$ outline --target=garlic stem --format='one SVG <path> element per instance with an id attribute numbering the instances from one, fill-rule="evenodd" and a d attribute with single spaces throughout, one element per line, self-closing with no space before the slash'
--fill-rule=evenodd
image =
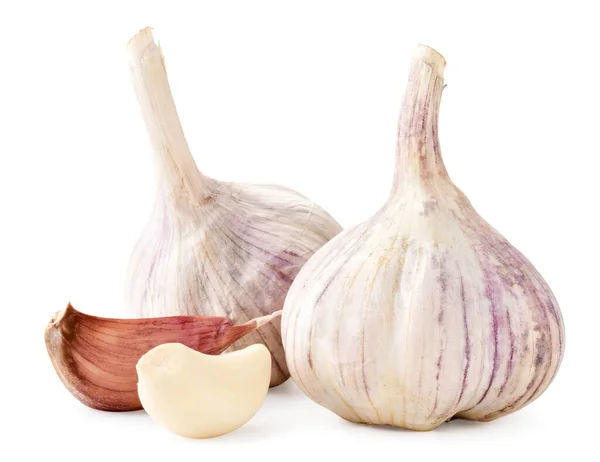
<path id="1" fill-rule="evenodd" d="M 145 28 L 133 37 L 128 44 L 131 74 L 135 90 L 157 160 L 157 170 L 163 187 L 167 188 L 167 196 L 176 204 L 183 206 L 195 206 L 210 196 L 209 179 L 198 170 L 188 146 L 177 112 L 169 84 L 161 48 L 155 44 L 151 28 Z"/>
<path id="2" fill-rule="evenodd" d="M 138 317 L 193 314 L 227 316 L 236 324 L 281 310 L 291 282 L 312 254 L 342 229 L 333 218 L 311 200 L 285 187 L 274 185 L 256 185 L 219 181 L 200 174 L 192 159 L 179 122 L 168 83 L 160 47 L 154 44 L 150 29 L 144 29 L 130 41 L 129 49 L 133 81 L 158 161 L 157 170 L 164 180 L 159 186 L 154 210 L 132 254 L 127 279 L 127 307 L 129 314 Z M 272 355 L 271 386 L 277 386 L 289 377 L 280 334 L 280 323 L 278 319 L 234 343 L 230 348 L 235 350 L 254 343 L 264 343 Z"/>
<path id="3" fill-rule="evenodd" d="M 423 185 L 430 184 L 433 177 L 440 176 L 448 176 L 442 160 L 437 127 L 441 95 L 444 85 L 443 74 L 446 63 L 442 55 L 431 48 L 423 45 L 419 45 L 411 63 L 409 82 L 405 95 L 398 130 L 397 159 L 392 196 L 396 195 L 399 191 L 419 184 Z"/>

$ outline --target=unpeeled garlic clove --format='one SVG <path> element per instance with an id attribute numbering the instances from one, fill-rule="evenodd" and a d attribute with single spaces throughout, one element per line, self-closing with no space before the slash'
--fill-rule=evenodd
<path id="1" fill-rule="evenodd" d="M 293 379 L 310 398 L 348 420 L 376 424 L 386 424 L 416 430 L 431 430 L 453 417 L 484 421 L 492 420 L 518 410 L 541 395 L 556 375 L 564 353 L 565 335 L 561 312 L 549 286 L 530 262 L 476 212 L 464 194 L 451 182 L 442 159 L 438 135 L 438 114 L 444 79 L 445 58 L 429 47 L 419 46 L 414 56 L 399 123 L 395 181 L 390 198 L 372 218 L 339 234 L 313 256 L 296 278 L 286 299 L 282 320 L 284 344 Z"/>
<path id="2" fill-rule="evenodd" d="M 146 412 L 157 422 L 169 430 L 181 436 L 193 438 L 208 438 L 222 435 L 238 429 L 255 415 L 265 399 L 269 386 L 271 370 L 271 356 L 267 348 L 261 344 L 252 345 L 237 351 L 216 356 L 205 355 L 178 343 L 162 344 L 148 352 L 137 363 L 139 396 Z"/>
<path id="3" fill-rule="evenodd" d="M 96 317 L 79 312 L 69 304 L 65 310 L 56 314 L 46 328 L 45 339 L 47 350 L 56 372 L 67 389 L 80 401 L 91 408 L 108 411 L 130 411 L 142 408 L 137 391 L 137 376 L 135 367 L 142 354 L 163 343 L 178 342 L 198 351 L 211 355 L 218 355 L 232 344 L 280 315 L 280 312 L 258 318 L 241 325 L 234 325 L 230 319 L 223 317 L 186 316 L 134 319 L 115 319 Z"/>
<path id="4" fill-rule="evenodd" d="M 244 184 L 218 181 L 202 174 L 197 168 L 184 135 L 171 92 L 160 47 L 155 44 L 151 31 L 148 27 L 131 39 L 128 46 L 132 79 L 154 152 L 158 181 L 158 189 L 153 213 L 131 256 L 126 285 L 128 314 L 137 317 L 198 314 L 229 317 L 237 323 L 280 310 L 291 283 L 304 263 L 322 246 L 341 230 L 340 225 L 318 205 L 292 190 L 281 186 Z M 240 348 L 253 343 L 264 343 L 273 354 L 271 385 L 278 385 L 289 377 L 280 335 L 280 324 L 277 320 L 236 343 L 232 349 Z"/>

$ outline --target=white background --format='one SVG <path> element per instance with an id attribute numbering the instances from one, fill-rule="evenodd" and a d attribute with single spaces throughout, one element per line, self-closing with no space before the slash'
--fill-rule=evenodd
<path id="1" fill-rule="evenodd" d="M 547 456 L 592 460 L 575 455 L 585 450 L 597 454 L 598 403 L 600 258 L 599 187 L 600 81 L 598 15 L 593 2 L 532 3 L 448 2 L 219 1 L 182 4 L 171 0 L 163 2 L 0 3 L 0 217 L 0 305 L 3 310 L 0 384 L 2 397 L 0 459 L 5 460 L 145 460 L 307 460 L 540 460 Z M 479 212 L 532 260 L 556 293 L 566 322 L 567 345 L 564 363 L 555 381 L 541 398 L 520 412 L 491 423 L 451 422 L 428 434 L 350 424 L 304 397 L 291 381 L 272 392 L 256 417 L 239 431 L 210 441 L 183 440 L 155 425 L 145 413 L 113 414 L 89 410 L 69 395 L 53 371 L 41 338 L 47 321 L 70 300 L 83 312 L 119 317 L 123 310 L 122 280 L 129 253 L 151 209 L 154 196 L 152 154 L 129 79 L 125 43 L 143 26 L 152 25 L 164 49 L 173 92 L 192 152 L 204 173 L 219 179 L 286 184 L 313 198 L 347 227 L 368 218 L 385 200 L 392 181 L 396 123 L 411 52 L 419 41 L 434 47 L 448 59 L 441 114 L 440 137 L 448 171 Z"/>

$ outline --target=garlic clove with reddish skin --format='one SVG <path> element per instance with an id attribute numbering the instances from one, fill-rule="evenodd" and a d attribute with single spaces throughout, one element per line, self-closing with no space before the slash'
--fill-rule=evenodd
<path id="1" fill-rule="evenodd" d="M 290 285 L 300 269 L 313 253 L 341 230 L 340 225 L 318 205 L 292 190 L 280 186 L 242 184 L 217 181 L 202 174 L 197 168 L 182 130 L 168 82 L 161 50 L 154 42 L 151 29 L 144 29 L 129 42 L 130 67 L 134 86 L 155 154 L 159 184 L 154 211 L 131 256 L 127 279 L 127 308 L 130 315 L 138 317 L 177 315 L 199 315 L 226 316 L 239 323 L 280 310 Z M 280 335 L 280 324 L 277 320 L 236 342 L 232 350 L 254 343 L 264 343 L 273 355 L 271 382 L 273 386 L 281 383 L 289 377 Z"/>
<path id="2" fill-rule="evenodd" d="M 438 136 L 438 115 L 446 60 L 429 47 L 419 46 L 413 60 L 399 124 L 395 182 L 388 202 L 368 221 L 343 231 L 317 252 L 298 274 L 287 296 L 282 317 L 282 335 L 292 378 L 309 397 L 350 421 L 385 424 L 416 430 L 431 430 L 453 417 L 483 421 L 492 420 L 518 410 L 540 396 L 557 373 L 564 351 L 565 332 L 559 307 L 549 287 L 529 261 L 477 214 L 464 194 L 451 181 L 442 160 Z"/>
<path id="3" fill-rule="evenodd" d="M 79 401 L 91 408 L 108 411 L 130 411 L 142 408 L 137 391 L 136 362 L 149 350 L 164 343 L 177 342 L 204 354 L 217 355 L 245 336 L 279 316 L 280 312 L 253 320 L 241 325 L 234 325 L 230 319 L 222 317 L 192 316 L 181 316 L 135 319 L 118 319 L 102 318 L 81 313 L 69 304 L 65 310 L 56 314 L 46 328 L 45 341 L 48 353 L 57 374 L 65 386 Z"/>

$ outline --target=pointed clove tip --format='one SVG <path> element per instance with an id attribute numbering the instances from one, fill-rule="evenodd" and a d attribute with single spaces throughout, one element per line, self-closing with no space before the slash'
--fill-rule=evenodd
<path id="1" fill-rule="evenodd" d="M 67 306 L 64 310 L 56 311 L 48 323 L 45 327 L 44 332 L 44 339 L 49 353 L 55 348 L 57 340 L 61 335 L 61 324 L 64 319 L 69 316 L 69 314 L 76 310 L 72 306 L 70 301 Z M 52 358 L 52 354 L 50 354 L 52 361 L 54 361 Z"/>
<path id="2" fill-rule="evenodd" d="M 423 44 L 418 44 L 413 56 L 413 60 L 422 62 L 426 64 L 431 67 L 434 72 L 442 79 L 444 71 L 446 65 L 446 61 L 442 54 L 433 48 Z"/>
<path id="3" fill-rule="evenodd" d="M 69 318 L 79 313 L 73 306 L 69 300 L 66 308 L 62 310 L 56 311 L 46 326 L 45 331 L 47 341 L 49 337 L 51 331 L 57 328 L 60 328 L 61 322 L 65 321 Z"/>
<path id="4" fill-rule="evenodd" d="M 71 304 L 70 302 L 69 302 L 66 308 L 55 312 L 46 328 L 49 328 L 59 323 L 66 313 L 74 309 Z"/>

